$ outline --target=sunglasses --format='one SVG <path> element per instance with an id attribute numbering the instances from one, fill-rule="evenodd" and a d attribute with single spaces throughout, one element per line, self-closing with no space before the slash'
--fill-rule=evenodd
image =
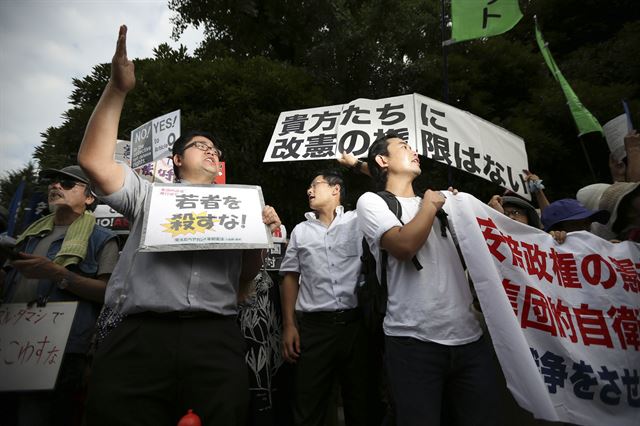
<path id="1" fill-rule="evenodd" d="M 54 177 L 52 178 L 48 178 L 42 179 L 42 183 L 50 186 L 56 183 L 59 183 L 61 187 L 65 190 L 69 190 L 73 188 L 77 185 L 82 185 L 86 186 L 86 184 L 82 182 L 68 178 L 58 177 Z"/>

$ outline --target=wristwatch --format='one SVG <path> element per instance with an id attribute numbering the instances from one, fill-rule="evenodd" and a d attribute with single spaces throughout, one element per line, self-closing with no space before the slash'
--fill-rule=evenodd
<path id="1" fill-rule="evenodd" d="M 361 172 L 362 167 L 363 165 L 363 161 L 361 160 L 357 160 L 357 162 L 353 167 L 356 171 Z"/>
<path id="2" fill-rule="evenodd" d="M 57 287 L 62 290 L 68 289 L 67 288 L 71 282 L 67 275 L 65 277 L 60 280 L 57 284 Z"/>

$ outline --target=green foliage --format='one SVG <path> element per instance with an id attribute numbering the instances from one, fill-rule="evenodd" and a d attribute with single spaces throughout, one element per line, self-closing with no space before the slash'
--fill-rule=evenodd
<path id="1" fill-rule="evenodd" d="M 331 162 L 261 163 L 279 113 L 283 111 L 348 102 L 356 98 L 379 98 L 416 92 L 443 101 L 443 57 L 439 0 L 233 0 L 169 0 L 169 7 L 177 13 L 174 22 L 174 38 L 190 25 L 202 25 L 207 37 L 192 57 L 181 47 L 175 50 L 163 43 L 154 50 L 155 58 L 136 61 L 137 87 L 127 98 L 120 125 L 120 138 L 128 140 L 132 129 L 158 115 L 181 108 L 183 130 L 198 128 L 212 131 L 223 148 L 228 166 L 228 182 L 261 184 L 267 203 L 275 205 L 285 223 L 290 226 L 300 221 L 307 206 L 304 191 L 316 170 L 337 165 Z M 612 0 L 605 3 L 594 0 L 522 0 L 523 19 L 511 32 L 495 37 L 447 46 L 449 103 L 498 124 L 526 139 L 530 168 L 544 179 L 551 199 L 573 196 L 580 186 L 593 182 L 580 144 L 584 145 L 601 182 L 609 179 L 605 142 L 594 134 L 580 140 L 559 86 L 550 74 L 533 38 L 533 18 L 535 14 L 556 62 L 584 105 L 603 123 L 622 113 L 621 98 L 629 100 L 635 123 L 639 122 L 640 100 L 638 95 L 640 12 L 633 0 Z M 90 75 L 75 81 L 64 123 L 43 132 L 43 142 L 34 155 L 42 167 L 59 167 L 73 162 L 88 119 L 109 77 L 109 64 L 96 65 Z M 456 187 L 485 199 L 500 190 L 485 181 L 425 160 L 419 187 L 443 188 L 452 181 Z M 369 186 L 366 178 L 349 173 L 349 203 Z"/>

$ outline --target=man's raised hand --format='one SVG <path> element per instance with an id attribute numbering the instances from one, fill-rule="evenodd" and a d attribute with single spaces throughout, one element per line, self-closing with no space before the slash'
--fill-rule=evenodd
<path id="1" fill-rule="evenodd" d="M 134 64 L 127 56 L 126 41 L 127 29 L 126 25 L 121 25 L 119 31 L 116 49 L 115 53 L 112 59 L 111 74 L 110 82 L 113 87 L 126 94 L 135 87 L 135 71 Z"/>

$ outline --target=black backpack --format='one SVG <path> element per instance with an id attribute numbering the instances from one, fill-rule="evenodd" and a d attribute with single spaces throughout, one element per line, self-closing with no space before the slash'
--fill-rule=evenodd
<path id="1" fill-rule="evenodd" d="M 378 280 L 376 272 L 376 260 L 364 236 L 362 242 L 363 252 L 361 257 L 362 267 L 361 271 L 364 278 L 364 283 L 358 289 L 357 293 L 359 305 L 363 315 L 365 323 L 370 333 L 380 339 L 383 337 L 382 330 L 382 324 L 386 311 L 388 294 L 387 275 L 388 252 L 381 249 L 381 279 Z M 395 195 L 390 192 L 385 190 L 377 193 L 386 203 L 389 208 L 399 220 L 402 225 L 405 225 L 401 218 L 402 214 L 402 209 L 400 204 Z M 441 235 L 446 238 L 446 230 L 449 226 L 446 212 L 441 209 L 436 214 L 440 224 Z M 422 266 L 416 256 L 413 256 L 412 262 L 417 270 L 421 270 Z"/>

